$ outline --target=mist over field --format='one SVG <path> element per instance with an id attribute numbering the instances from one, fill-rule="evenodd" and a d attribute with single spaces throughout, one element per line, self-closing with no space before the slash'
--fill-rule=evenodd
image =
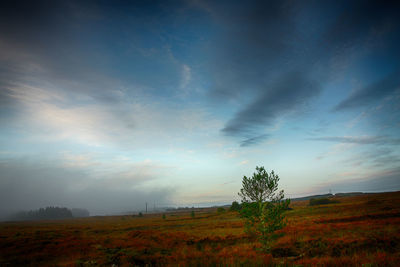
<path id="1" fill-rule="evenodd" d="M 89 210 L 92 216 L 144 211 L 146 203 L 151 207 L 200 207 L 229 204 L 240 200 L 237 194 L 242 185 L 242 177 L 253 173 L 255 166 L 264 166 L 269 171 L 274 170 L 280 177 L 279 185 L 289 198 L 332 192 L 379 192 L 400 190 L 400 30 L 399 3 L 395 1 L 191 1 L 0 1 L 0 219 L 5 220 L 13 213 L 48 207 L 80 208 Z"/>

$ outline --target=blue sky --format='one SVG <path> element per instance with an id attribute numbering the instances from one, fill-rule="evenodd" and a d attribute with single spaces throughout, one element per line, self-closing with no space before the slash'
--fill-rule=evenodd
<path id="1" fill-rule="evenodd" d="M 371 1 L 162 1 L 4 1 L 0 9 L 0 200 L 2 211 L 37 208 L 50 205 L 87 208 L 94 214 L 99 214 L 142 209 L 145 202 L 154 203 L 158 206 L 202 206 L 229 203 L 237 199 L 243 175 L 251 175 L 258 165 L 274 171 L 281 177 L 280 185 L 289 198 L 318 193 L 360 191 L 391 191 L 400 189 L 400 54 L 399 50 L 400 24 L 398 3 Z"/>

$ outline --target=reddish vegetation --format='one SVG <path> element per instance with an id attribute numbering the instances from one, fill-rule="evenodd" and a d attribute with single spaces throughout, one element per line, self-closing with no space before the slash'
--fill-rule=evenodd
<path id="1" fill-rule="evenodd" d="M 255 238 L 244 234 L 242 221 L 235 212 L 218 213 L 213 211 L 196 212 L 195 218 L 191 218 L 190 213 L 176 214 L 167 213 L 166 219 L 162 219 L 162 215 L 149 215 L 142 218 L 129 216 L 99 217 L 58 221 L 0 223 L 0 265 L 52 265 L 84 266 L 99 265 L 182 265 L 234 265 L 279 265 L 283 264 L 301 266 L 319 265 L 334 266 L 397 266 L 400 261 L 400 192 L 337 198 L 341 203 L 309 207 L 307 201 L 292 202 L 292 210 L 287 212 L 288 226 L 282 230 L 286 234 L 277 240 L 270 254 L 262 253 Z"/>

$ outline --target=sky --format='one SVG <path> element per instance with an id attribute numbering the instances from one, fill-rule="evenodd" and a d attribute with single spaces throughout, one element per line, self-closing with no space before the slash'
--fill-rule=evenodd
<path id="1" fill-rule="evenodd" d="M 274 170 L 280 177 L 279 185 L 290 198 L 314 194 L 358 191 L 369 192 L 400 190 L 400 15 L 400 6 L 398 1 L 123 1 L 0 1 L 0 213 L 51 206 L 88 209 L 93 214 L 107 214 L 144 209 L 146 201 L 151 207 L 180 206 L 198 207 L 230 203 L 237 199 L 243 176 L 251 176 L 257 166 L 263 166 L 269 171 Z"/>

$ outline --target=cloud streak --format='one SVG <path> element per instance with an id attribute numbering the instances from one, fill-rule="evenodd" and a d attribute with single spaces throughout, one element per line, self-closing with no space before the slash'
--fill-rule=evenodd
<path id="1" fill-rule="evenodd" d="M 309 99 L 319 93 L 320 89 L 317 83 L 307 79 L 303 73 L 297 72 L 293 72 L 284 75 L 275 83 L 265 89 L 265 92 L 242 110 L 237 113 L 232 119 L 228 121 L 226 125 L 221 131 L 228 136 L 240 136 L 248 134 L 251 134 L 261 126 L 268 126 L 278 117 L 289 113 L 294 109 L 299 109 L 306 104 Z M 254 144 L 258 142 L 250 142 L 247 144 Z"/>
<path id="2" fill-rule="evenodd" d="M 382 145 L 400 145 L 400 139 L 396 138 L 392 138 L 387 136 L 347 136 L 339 137 L 335 136 L 337 137 L 324 137 L 310 138 L 307 140 L 316 141 L 334 142 L 337 143 L 346 143 L 364 145 L 371 145 L 375 144 Z"/>
<path id="3" fill-rule="evenodd" d="M 242 141 L 240 144 L 241 147 L 245 147 L 254 145 L 262 142 L 268 138 L 269 136 L 268 134 L 264 134 L 259 136 L 249 138 Z"/>
<path id="4" fill-rule="evenodd" d="M 355 92 L 345 99 L 335 107 L 334 111 L 341 111 L 359 107 L 364 107 L 369 104 L 375 103 L 383 98 L 392 94 L 400 90 L 400 72 L 397 71 L 385 77 L 379 81 L 375 83 L 369 85 Z"/>

